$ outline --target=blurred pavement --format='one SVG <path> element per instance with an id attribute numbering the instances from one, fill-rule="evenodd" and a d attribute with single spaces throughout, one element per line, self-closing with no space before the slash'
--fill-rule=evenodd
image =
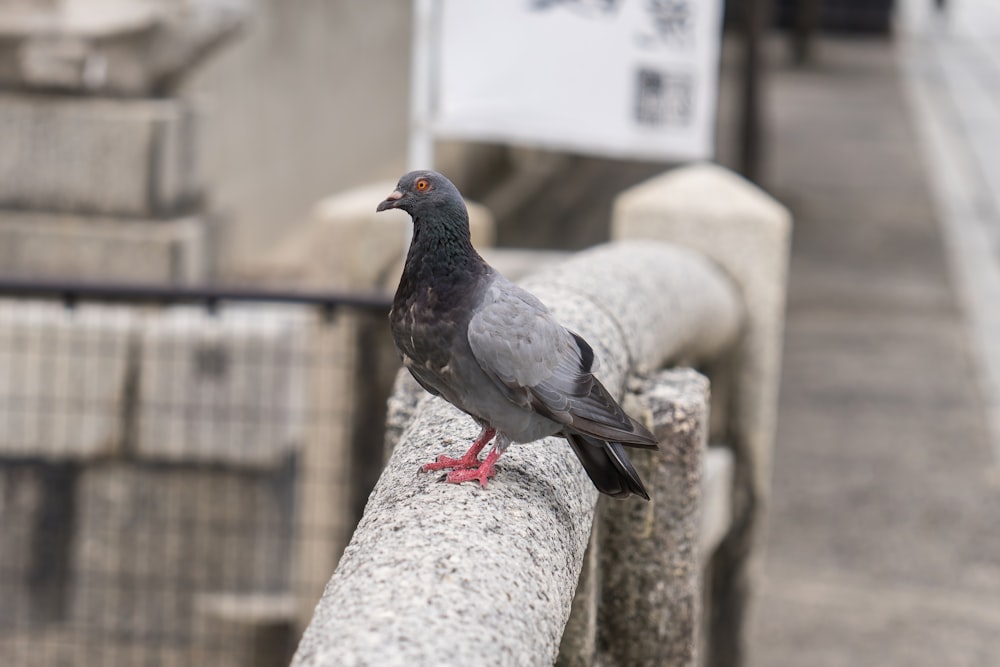
<path id="1" fill-rule="evenodd" d="M 905 36 L 900 51 L 916 122 L 921 136 L 946 248 L 950 255 L 958 294 L 965 309 L 979 372 L 978 379 L 992 426 L 993 448 L 1000 461 L 1000 4 L 992 0 L 964 0 L 953 2 L 949 13 L 935 14 L 920 0 L 909 0 L 903 7 L 901 25 Z"/>
<path id="2" fill-rule="evenodd" d="M 951 16 L 932 16 L 930 0 L 905 1 L 895 39 L 823 39 L 813 65 L 798 69 L 779 63 L 772 74 L 768 110 L 771 133 L 768 189 L 793 209 L 795 226 L 770 531 L 751 655 L 757 667 L 905 666 L 992 666 L 1000 664 L 1000 474 L 988 418 L 990 346 L 1000 344 L 995 325 L 1000 299 L 990 302 L 998 259 L 1000 170 L 1000 5 L 993 0 L 949 0 Z"/>

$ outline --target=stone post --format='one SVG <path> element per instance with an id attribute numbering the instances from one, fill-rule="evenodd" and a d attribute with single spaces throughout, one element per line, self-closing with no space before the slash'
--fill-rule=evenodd
<path id="1" fill-rule="evenodd" d="M 699 551 L 702 487 L 708 421 L 709 387 L 707 379 L 691 369 L 667 370 L 633 384 L 634 404 L 650 419 L 652 430 L 659 442 L 659 452 L 640 451 L 632 458 L 652 497 L 650 503 L 602 503 L 600 555 L 602 576 L 598 623 L 598 643 L 603 665 L 696 667 L 702 584 Z"/>
<path id="2" fill-rule="evenodd" d="M 791 220 L 787 210 L 760 189 L 721 167 L 708 164 L 673 170 L 620 194 L 613 208 L 613 238 L 664 240 L 699 251 L 722 267 L 738 285 L 746 305 L 746 326 L 732 358 L 727 403 L 719 407 L 727 417 L 723 437 L 734 452 L 735 474 L 732 514 L 733 526 L 710 565 L 712 594 L 708 665 L 715 667 L 736 667 L 745 663 L 746 635 L 753 582 L 759 562 L 770 484 L 771 460 L 776 418 Z"/>

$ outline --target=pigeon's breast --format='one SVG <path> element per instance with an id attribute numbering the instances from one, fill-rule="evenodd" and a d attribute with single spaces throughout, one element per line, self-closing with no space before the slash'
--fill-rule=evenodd
<path id="1" fill-rule="evenodd" d="M 445 394 L 448 372 L 449 360 L 463 337 L 467 328 L 467 309 L 459 307 L 442 307 L 430 288 L 415 290 L 409 294 L 397 296 L 390 314 L 390 325 L 395 344 L 405 366 L 424 384 L 429 384 L 440 393 Z"/>

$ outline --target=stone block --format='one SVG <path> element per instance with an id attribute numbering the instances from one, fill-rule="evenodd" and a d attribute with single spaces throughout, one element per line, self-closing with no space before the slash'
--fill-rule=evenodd
<path id="1" fill-rule="evenodd" d="M 0 211 L 0 264 L 5 275 L 39 279 L 71 279 L 153 283 L 190 284 L 202 281 L 206 268 L 205 248 L 206 240 L 205 222 L 198 218 L 181 218 L 168 221 L 127 221 L 104 218 Z"/>
<path id="2" fill-rule="evenodd" d="M 602 664 L 695 667 L 698 663 L 697 654 L 701 599 L 701 561 L 699 554 L 702 488 L 709 405 L 709 380 L 692 369 L 674 369 L 632 383 L 627 408 L 646 419 L 659 444 L 659 451 L 641 450 L 629 453 L 650 494 L 650 503 L 604 502 L 601 508 L 600 550 L 602 581 L 597 628 Z"/>
<path id="3" fill-rule="evenodd" d="M 184 1 L 136 2 L 129 0 L 107 0 L 97 3 L 86 0 L 7 0 L 0 16 L 0 85 L 6 88 L 60 89 L 86 94 L 110 93 L 132 95 L 153 94 L 172 84 L 194 64 L 236 31 L 250 10 L 242 0 L 204 0 L 194 3 Z"/>
<path id="4" fill-rule="evenodd" d="M 195 147 L 195 115 L 184 102 L 174 99 L 126 100 L 44 95 L 4 94 L 0 96 L 0 207 L 23 210 L 111 215 L 139 218 L 160 218 L 175 215 L 191 207 L 200 190 Z"/>
<path id="5" fill-rule="evenodd" d="M 124 307 L 85 303 L 71 310 L 57 302 L 5 299 L 0 301 L 0 423 L 0 456 L 51 459 L 83 459 L 113 455 L 121 450 L 124 434 L 124 409 L 130 351 L 136 340 L 137 324 L 133 311 Z"/>
<path id="6" fill-rule="evenodd" d="M 289 586 L 291 519 L 291 479 L 287 471 L 267 473 L 175 466 L 156 468 L 139 464 L 112 463 L 87 467 L 78 481 L 76 533 L 70 561 L 72 587 L 69 598 L 69 622 L 89 637 L 114 636 L 121 638 L 187 641 L 211 644 L 215 638 L 206 636 L 206 627 L 197 611 L 199 599 L 213 593 L 279 592 Z"/>
<path id="7" fill-rule="evenodd" d="M 146 318 L 142 328 L 135 454 L 142 459 L 182 462 L 220 463 L 229 465 L 275 467 L 302 443 L 307 423 L 304 397 L 309 369 L 309 356 L 306 346 L 306 310 L 295 307 L 269 307 L 233 306 L 214 314 L 195 307 L 173 307 Z"/>

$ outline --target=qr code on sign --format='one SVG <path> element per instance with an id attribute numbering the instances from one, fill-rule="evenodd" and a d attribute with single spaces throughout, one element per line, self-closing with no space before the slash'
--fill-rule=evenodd
<path id="1" fill-rule="evenodd" d="M 655 32 L 663 42 L 679 47 L 689 47 L 693 43 L 695 26 L 695 11 L 697 3 L 690 0 L 647 0 L 646 6 Z"/>
<path id="2" fill-rule="evenodd" d="M 687 73 L 660 71 L 647 68 L 640 68 L 637 73 L 637 87 L 635 107 L 635 117 L 638 124 L 652 126 L 687 126 L 693 121 L 694 83 L 693 76 Z"/>

